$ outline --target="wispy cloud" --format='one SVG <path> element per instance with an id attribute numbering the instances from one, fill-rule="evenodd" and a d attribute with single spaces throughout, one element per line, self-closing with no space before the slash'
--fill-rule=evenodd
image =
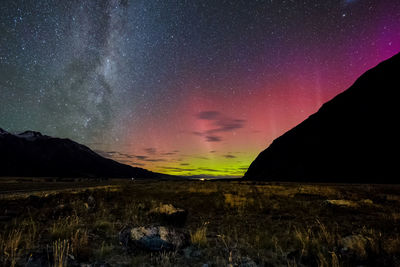
<path id="1" fill-rule="evenodd" d="M 211 125 L 210 129 L 201 132 L 197 131 L 191 133 L 195 135 L 204 137 L 207 142 L 220 142 L 224 139 L 221 136 L 221 134 L 238 130 L 244 127 L 246 121 L 242 119 L 235 118 L 231 118 L 224 115 L 217 111 L 203 111 L 196 114 L 195 117 L 200 120 L 205 120 L 210 121 Z"/>
<path id="2" fill-rule="evenodd" d="M 135 158 L 139 160 L 142 160 L 143 161 L 148 159 L 148 156 L 140 155 L 136 155 Z"/>
<path id="3" fill-rule="evenodd" d="M 155 158 L 153 159 L 147 159 L 143 161 L 152 162 L 160 162 L 167 161 L 165 159 Z"/>
<path id="4" fill-rule="evenodd" d="M 218 119 L 221 115 L 220 112 L 216 111 L 203 111 L 201 112 L 200 112 L 195 116 L 199 119 L 208 120 L 214 120 Z"/>
<path id="5" fill-rule="evenodd" d="M 206 141 L 209 142 L 221 142 L 222 140 L 222 138 L 218 136 L 212 135 L 208 135 L 206 136 L 205 137 Z"/>
<path id="6" fill-rule="evenodd" d="M 188 168 L 172 167 L 161 167 L 161 169 L 169 171 L 182 172 L 186 172 L 195 171 L 197 170 L 192 168 Z"/>
<path id="7" fill-rule="evenodd" d="M 156 148 L 155 148 L 149 147 L 151 148 L 145 148 L 144 150 L 147 154 L 151 154 L 152 155 L 156 154 L 157 151 Z"/>
<path id="8" fill-rule="evenodd" d="M 179 152 L 171 151 L 173 152 L 167 152 L 161 153 L 161 155 L 166 156 L 170 156 L 175 155 Z"/>
<path id="9" fill-rule="evenodd" d="M 213 129 L 206 131 L 209 133 L 213 133 L 228 132 L 243 128 L 245 123 L 245 120 L 239 119 L 224 118 L 215 121 L 214 124 L 217 127 Z"/>

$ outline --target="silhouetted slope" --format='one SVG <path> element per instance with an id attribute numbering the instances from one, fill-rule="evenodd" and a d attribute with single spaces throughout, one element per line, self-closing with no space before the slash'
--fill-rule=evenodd
<path id="1" fill-rule="evenodd" d="M 358 182 L 397 183 L 399 175 L 399 129 L 398 131 L 400 101 L 399 97 L 400 83 L 400 54 L 397 54 L 362 75 L 350 88 L 323 105 L 320 110 L 298 125 L 278 138 L 252 162 L 244 177 L 246 179 L 285 181 L 307 181 Z"/>
<path id="2" fill-rule="evenodd" d="M 68 139 L 55 138 L 43 135 L 37 132 L 29 131 L 16 135 L 12 134 L 0 129 L 0 176 L 31 176 L 46 177 L 50 176 L 63 177 L 118 177 L 122 178 L 126 177 L 149 178 L 159 178 L 168 177 L 165 175 L 151 172 L 144 169 L 132 167 L 103 157 L 97 154 L 85 146 L 77 143 Z"/>

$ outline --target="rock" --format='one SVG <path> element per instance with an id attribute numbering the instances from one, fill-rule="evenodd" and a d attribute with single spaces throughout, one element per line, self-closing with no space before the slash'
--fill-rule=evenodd
<path id="1" fill-rule="evenodd" d="M 342 248 L 342 253 L 354 253 L 360 256 L 365 256 L 366 254 L 366 247 L 368 242 L 367 238 L 359 234 L 355 235 L 350 235 L 343 238 L 342 238 L 341 242 Z"/>
<path id="2" fill-rule="evenodd" d="M 181 230 L 179 230 L 162 226 L 151 226 L 147 227 L 127 227 L 122 230 L 119 234 L 119 240 L 122 245 L 129 250 L 139 250 L 155 252 L 158 251 L 169 251 L 179 249 L 183 247 L 188 244 L 188 235 Z"/>
<path id="3" fill-rule="evenodd" d="M 94 197 L 93 196 L 89 196 L 87 200 L 88 201 L 84 203 L 85 208 L 89 211 L 95 211 L 96 209 L 96 202 Z"/>
<path id="4" fill-rule="evenodd" d="M 53 217 L 56 218 L 62 217 L 70 215 L 73 211 L 72 207 L 68 204 L 61 204 L 57 206 L 56 206 L 54 210 L 53 211 Z"/>
<path id="5" fill-rule="evenodd" d="M 110 267 L 112 266 L 108 263 L 104 261 L 97 261 L 92 264 L 88 264 L 84 263 L 80 264 L 80 267 Z"/>
<path id="6" fill-rule="evenodd" d="M 186 259 L 190 259 L 191 258 L 192 248 L 193 247 L 189 247 L 183 250 L 184 256 Z"/>
<path id="7" fill-rule="evenodd" d="M 259 266 L 251 259 L 252 258 L 246 257 L 241 259 L 241 264 L 240 262 L 239 267 L 255 267 Z"/>
<path id="8" fill-rule="evenodd" d="M 30 254 L 28 258 L 25 266 L 29 267 L 33 267 L 50 266 L 50 265 L 53 261 L 53 255 L 52 251 L 49 251 L 49 252 L 44 249 L 42 251 L 34 252 Z"/>
<path id="9" fill-rule="evenodd" d="M 164 224 L 182 227 L 186 222 L 187 217 L 188 213 L 183 209 L 177 208 L 170 204 L 162 204 L 162 205 L 149 211 L 149 216 L 156 220 L 162 224 Z"/>
<path id="10" fill-rule="evenodd" d="M 186 259 L 197 258 L 202 256 L 202 253 L 197 247 L 193 246 L 189 246 L 183 250 L 184 255 Z"/>
<path id="11" fill-rule="evenodd" d="M 96 202 L 94 197 L 93 196 L 89 196 L 88 199 L 87 204 L 88 202 L 89 207 L 95 208 L 94 207 L 96 206 Z"/>
<path id="12" fill-rule="evenodd" d="M 202 256 L 202 252 L 199 250 L 194 250 L 191 254 L 192 257 L 201 257 Z"/>
<path id="13" fill-rule="evenodd" d="M 355 202 L 350 200 L 339 199 L 337 200 L 326 200 L 322 203 L 328 206 L 337 206 L 346 207 L 355 208 L 359 206 L 358 203 Z"/>
<path id="14" fill-rule="evenodd" d="M 364 205 L 373 205 L 374 204 L 372 200 L 370 199 L 364 199 L 360 200 L 360 203 Z"/>

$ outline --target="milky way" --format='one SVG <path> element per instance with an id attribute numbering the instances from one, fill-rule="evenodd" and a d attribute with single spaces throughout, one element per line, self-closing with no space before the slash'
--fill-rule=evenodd
<path id="1" fill-rule="evenodd" d="M 241 176 L 252 160 L 277 137 L 315 112 L 322 104 L 350 86 L 358 76 L 381 61 L 400 51 L 400 2 L 383 0 L 303 1 L 214 1 L 18 1 L 4 0 L 0 5 L 0 127 L 12 132 L 35 130 L 49 135 L 70 138 L 87 145 L 104 155 L 132 165 L 166 173 L 189 175 L 200 174 L 230 176 Z"/>

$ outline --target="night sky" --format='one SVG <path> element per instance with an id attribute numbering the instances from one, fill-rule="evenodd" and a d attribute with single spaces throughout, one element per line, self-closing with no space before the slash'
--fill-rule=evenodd
<path id="1" fill-rule="evenodd" d="M 0 4 L 0 127 L 11 132 L 34 130 L 53 136 L 69 138 L 87 145 L 101 154 L 135 166 L 169 174 L 188 175 L 239 176 L 243 174 L 253 159 L 276 138 L 318 110 L 322 104 L 349 87 L 361 73 L 400 51 L 400 0 L 311 0 L 175 1 L 171 0 L 115 1 L 20 1 L 2 0 Z"/>

